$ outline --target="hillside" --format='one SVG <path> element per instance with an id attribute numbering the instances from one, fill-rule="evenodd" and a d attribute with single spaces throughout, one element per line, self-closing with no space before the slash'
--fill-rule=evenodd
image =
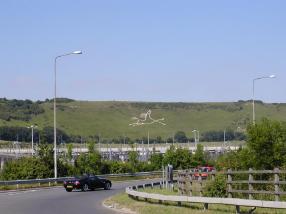
<path id="1" fill-rule="evenodd" d="M 150 137 L 162 136 L 164 138 L 170 137 L 178 130 L 184 131 L 188 137 L 192 136 L 192 129 L 200 130 L 201 133 L 212 130 L 223 130 L 229 128 L 233 130 L 244 130 L 252 117 L 252 102 L 243 101 L 228 103 L 156 103 L 134 102 L 121 102 L 117 101 L 99 102 L 66 100 L 58 103 L 57 119 L 58 127 L 69 134 L 87 136 L 100 134 L 103 138 L 111 138 L 125 135 L 131 138 L 147 137 L 147 132 L 150 131 Z M 36 102 L 37 106 L 31 105 L 36 112 L 25 110 L 22 108 L 32 108 L 25 105 L 21 107 L 26 116 L 23 120 L 22 116 L 14 117 L 16 116 L 4 117 L 9 112 L 17 112 L 17 107 L 14 111 L 11 106 L 4 106 L 2 98 L 0 105 L 1 115 L 5 115 L 0 118 L 0 126 L 21 126 L 25 127 L 30 124 L 37 124 L 40 129 L 49 126 L 53 126 L 53 105 L 52 101 Z M 286 121 L 286 104 L 265 104 L 261 102 L 257 102 L 256 107 L 256 112 L 257 120 L 265 117 L 273 119 Z M 131 117 L 139 117 L 140 114 L 148 111 L 149 109 L 153 110 L 151 115 L 154 119 L 165 118 L 165 126 L 155 123 L 155 124 L 133 127 L 128 125 L 132 122 Z"/>

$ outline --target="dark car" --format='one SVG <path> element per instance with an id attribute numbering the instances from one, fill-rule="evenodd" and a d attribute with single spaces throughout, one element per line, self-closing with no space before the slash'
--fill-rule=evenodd
<path id="1" fill-rule="evenodd" d="M 84 175 L 80 177 L 76 177 L 73 179 L 71 179 L 64 181 L 64 186 L 67 192 L 71 192 L 74 189 L 78 189 L 84 191 L 97 189 L 95 188 L 105 188 L 103 189 L 108 190 L 111 188 L 112 184 L 110 180 L 102 178 L 92 175 Z"/>

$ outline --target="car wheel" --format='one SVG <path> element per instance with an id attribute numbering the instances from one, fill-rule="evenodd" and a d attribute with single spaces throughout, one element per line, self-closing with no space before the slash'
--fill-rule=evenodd
<path id="1" fill-rule="evenodd" d="M 108 181 L 107 183 L 105 183 L 104 189 L 106 190 L 110 190 L 111 185 L 110 184 Z"/>
<path id="2" fill-rule="evenodd" d="M 66 189 L 67 192 L 71 192 L 73 190 L 71 189 Z"/>
<path id="3" fill-rule="evenodd" d="M 84 192 L 88 191 L 89 187 L 88 188 L 88 184 L 84 184 L 82 188 L 82 192 L 83 190 Z"/>

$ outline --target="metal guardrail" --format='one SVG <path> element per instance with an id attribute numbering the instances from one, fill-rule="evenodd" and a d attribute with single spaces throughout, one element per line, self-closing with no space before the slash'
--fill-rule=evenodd
<path id="1" fill-rule="evenodd" d="M 0 186 L 16 185 L 23 184 L 39 184 L 47 183 L 49 184 L 57 182 L 62 182 L 66 180 L 74 178 L 75 177 L 61 177 L 59 178 L 52 178 L 38 179 L 20 180 L 1 181 L 0 182 Z M 162 174 L 162 171 L 154 171 L 150 172 L 144 172 L 130 173 L 112 174 L 105 174 L 97 175 L 95 176 L 106 178 L 111 178 L 130 177 L 151 176 L 160 175 Z"/>
<path id="2" fill-rule="evenodd" d="M 147 186 L 152 188 L 159 185 L 161 189 L 165 185 L 162 181 L 160 182 L 152 183 L 127 187 L 125 192 L 131 197 L 137 199 L 142 198 L 146 201 L 151 200 L 156 200 L 160 204 L 164 202 L 164 201 L 177 202 L 179 206 L 184 202 L 189 203 L 203 203 L 205 211 L 207 209 L 209 204 L 217 204 L 232 205 L 236 207 L 236 214 L 242 213 L 240 211 L 240 206 L 252 207 L 252 209 L 248 212 L 252 214 L 256 207 L 267 208 L 286 209 L 286 202 L 274 201 L 254 200 L 234 198 L 221 198 L 205 197 L 187 196 L 169 195 L 165 195 L 150 193 L 135 191 L 141 189 L 139 188 L 145 189 Z"/>

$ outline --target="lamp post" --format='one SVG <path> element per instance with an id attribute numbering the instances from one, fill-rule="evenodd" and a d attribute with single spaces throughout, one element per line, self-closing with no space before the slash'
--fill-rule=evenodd
<path id="1" fill-rule="evenodd" d="M 149 153 L 149 140 L 150 138 L 149 133 L 149 129 L 148 131 L 148 136 L 147 140 L 148 146 L 148 155 Z"/>
<path id="2" fill-rule="evenodd" d="M 255 126 L 255 81 L 268 78 L 274 78 L 277 76 L 273 75 L 269 75 L 271 76 L 264 76 L 256 78 L 253 79 L 253 86 L 252 84 L 253 88 L 252 86 L 253 91 L 252 89 L 253 95 L 252 93 L 253 97 L 252 101 L 253 113 L 253 123 Z"/>
<path id="3" fill-rule="evenodd" d="M 34 128 L 38 128 L 37 127 L 36 125 L 32 125 L 27 127 L 29 130 L 30 128 L 32 132 L 31 135 L 32 151 L 32 157 L 34 154 Z"/>
<path id="4" fill-rule="evenodd" d="M 57 64 L 57 60 L 62 57 L 71 55 L 76 54 L 82 54 L 82 51 L 75 51 L 73 52 L 72 52 L 60 55 L 56 57 L 55 56 L 54 65 L 54 177 L 57 178 L 57 155 L 56 146 L 57 148 L 56 141 L 57 143 L 56 134 L 56 100 L 57 96 L 56 89 L 57 89 L 56 84 L 56 80 Z"/>
<path id="5" fill-rule="evenodd" d="M 192 132 L 194 133 L 195 147 L 197 146 L 197 137 L 196 136 L 197 130 L 193 130 Z"/>

